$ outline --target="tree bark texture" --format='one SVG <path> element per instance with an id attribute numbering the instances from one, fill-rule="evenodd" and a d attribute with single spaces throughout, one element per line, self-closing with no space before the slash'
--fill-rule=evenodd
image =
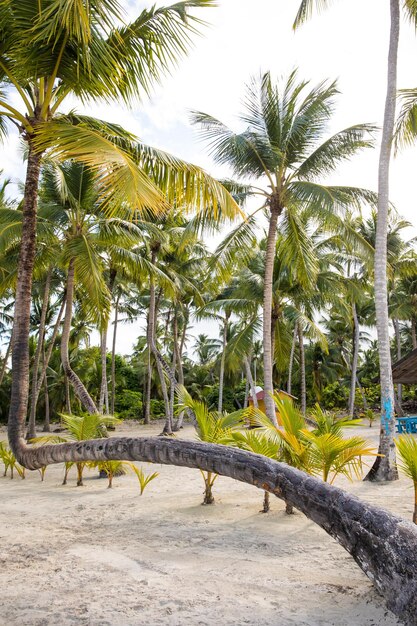
<path id="1" fill-rule="evenodd" d="M 219 383 L 218 409 L 218 412 L 221 413 L 223 409 L 223 395 L 224 383 L 225 361 L 226 357 L 227 337 L 229 316 L 227 314 L 224 319 L 224 323 L 222 337 L 222 352 L 220 364 Z"/>
<path id="2" fill-rule="evenodd" d="M 292 374 L 294 361 L 296 342 L 297 342 L 298 328 L 298 320 L 294 327 L 293 336 L 290 355 L 288 375 L 287 389 L 287 393 L 290 394 L 292 393 Z"/>
<path id="3" fill-rule="evenodd" d="M 20 464 L 32 470 L 54 463 L 73 461 L 124 460 L 149 462 L 193 468 L 233 478 L 274 494 L 299 510 L 337 540 L 351 555 L 387 601 L 388 608 L 401 618 L 409 626 L 414 625 L 417 612 L 417 529 L 415 525 L 380 508 L 369 504 L 342 490 L 296 469 L 263 456 L 230 447 L 199 442 L 160 438 L 112 438 L 42 446 L 35 448 L 28 446 L 19 435 L 19 425 L 9 424 L 10 444 Z"/>
<path id="4" fill-rule="evenodd" d="M 12 338 L 11 336 L 7 349 L 2 366 L 0 373 L 0 385 L 2 384 L 5 373 L 6 372 L 7 364 L 11 354 L 12 344 Z"/>
<path id="5" fill-rule="evenodd" d="M 174 349 L 177 353 L 178 381 L 179 385 L 184 386 L 184 373 L 183 369 L 182 358 L 185 342 L 188 323 L 188 316 L 185 314 L 183 322 L 183 327 L 181 335 L 181 339 L 182 340 L 178 341 L 178 319 L 175 320 L 174 333 Z M 185 411 L 181 411 L 175 423 L 173 428 L 174 432 L 178 431 L 182 428 L 184 416 Z"/>
<path id="6" fill-rule="evenodd" d="M 394 393 L 390 347 L 387 280 L 387 239 L 389 196 L 389 173 L 395 117 L 397 82 L 397 61 L 400 21 L 400 11 L 399 0 L 390 0 L 390 11 L 391 17 L 387 85 L 383 127 L 379 161 L 378 180 L 378 205 L 375 252 L 375 300 L 378 347 L 380 366 L 381 402 L 381 423 L 379 452 L 382 456 L 378 456 L 367 476 L 367 480 L 380 481 L 389 481 L 398 479 L 394 440 L 395 430 Z"/>
<path id="7" fill-rule="evenodd" d="M 249 385 L 251 395 L 254 407 L 258 409 L 258 403 L 255 384 L 253 379 L 251 370 L 249 358 L 245 356 L 244 361 L 245 368 L 246 374 L 246 378 Z"/>
<path id="8" fill-rule="evenodd" d="M 396 342 L 397 356 L 397 360 L 400 360 L 402 357 L 401 338 L 400 331 L 399 319 L 393 319 L 393 323 L 395 334 Z M 397 392 L 398 404 L 402 409 L 402 384 L 397 384 Z"/>
<path id="9" fill-rule="evenodd" d="M 104 410 L 106 414 L 109 414 L 108 390 L 107 379 L 107 325 L 103 328 L 100 334 L 100 344 L 101 362 L 102 374 L 101 378 L 100 393 L 98 412 L 102 415 Z"/>
<path id="10" fill-rule="evenodd" d="M 278 426 L 275 409 L 275 404 L 272 396 L 274 391 L 273 382 L 273 358 L 271 332 L 273 274 L 277 233 L 277 224 L 280 210 L 275 203 L 271 203 L 265 262 L 263 305 L 263 350 L 264 372 L 264 399 L 267 416 L 275 426 Z"/>
<path id="11" fill-rule="evenodd" d="M 69 357 L 69 339 L 71 327 L 75 272 L 74 263 L 74 259 L 70 259 L 67 278 L 66 295 L 66 304 L 63 331 L 61 341 L 61 360 L 66 377 L 71 384 L 75 393 L 86 410 L 91 414 L 98 413 L 97 407 L 88 392 L 84 385 L 75 372 L 71 368 Z"/>
<path id="12" fill-rule="evenodd" d="M 36 241 L 37 209 L 38 187 L 39 183 L 41 160 L 41 154 L 35 151 L 31 142 L 29 140 L 26 178 L 22 210 L 23 216 L 21 245 L 19 255 L 12 341 L 12 379 L 9 416 L 9 421 L 12 437 L 16 438 L 23 435 L 28 406 L 29 388 L 29 343 L 32 279 L 35 255 Z"/>
<path id="13" fill-rule="evenodd" d="M 115 306 L 115 312 L 113 333 L 112 344 L 111 374 L 111 415 L 114 415 L 115 409 L 115 400 L 116 378 L 115 372 L 116 346 L 118 318 L 120 298 L 120 294 L 116 297 Z"/>
<path id="14" fill-rule="evenodd" d="M 354 418 L 355 401 L 356 389 L 357 371 L 359 352 L 359 347 L 360 331 L 356 308 L 355 302 L 352 305 L 353 333 L 353 349 L 351 369 L 351 384 L 350 388 L 348 412 L 351 418 Z"/>
<path id="15" fill-rule="evenodd" d="M 298 336 L 299 340 L 300 360 L 300 371 L 301 393 L 301 410 L 303 415 L 306 416 L 306 379 L 305 358 L 304 339 L 304 335 L 303 330 L 301 324 L 298 324 Z"/>
<path id="16" fill-rule="evenodd" d="M 38 374 L 41 355 L 44 345 L 44 341 L 46 317 L 49 305 L 49 299 L 51 276 L 51 270 L 49 270 L 47 274 L 44 289 L 40 321 L 39 325 L 38 340 L 35 353 L 32 371 L 32 384 L 30 410 L 27 435 L 27 439 L 31 439 L 36 437 L 36 414 L 37 402 L 39 394 L 38 387 Z"/>

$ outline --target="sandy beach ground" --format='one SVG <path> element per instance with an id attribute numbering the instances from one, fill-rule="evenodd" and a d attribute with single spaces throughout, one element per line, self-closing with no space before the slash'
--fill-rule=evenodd
<path id="1" fill-rule="evenodd" d="M 215 506 L 201 506 L 203 483 L 199 471 L 175 467 L 142 465 L 161 474 L 140 497 L 136 478 L 132 474 L 115 479 L 113 489 L 107 489 L 107 481 L 96 479 L 96 472 L 86 472 L 85 487 L 76 487 L 74 469 L 67 486 L 62 486 L 63 466 L 49 466 L 42 484 L 38 472 L 28 472 L 25 480 L 0 478 L 0 626 L 181 626 L 186 625 L 319 626 L 392 626 L 399 623 L 348 554 L 322 530 L 300 513 L 288 517 L 280 500 L 271 498 L 272 511 L 266 515 L 260 514 L 263 493 L 253 487 L 220 476 L 215 484 Z M 356 481 L 352 485 L 343 479 L 336 482 L 362 498 L 411 519 L 413 494 L 410 481 L 403 477 L 399 482 L 381 486 Z M 142 427 L 124 424 L 116 434 L 157 435 L 161 426 Z M 364 434 L 377 443 L 378 425 L 370 429 L 364 425 L 349 432 Z M 187 425 L 180 437 L 193 437 L 193 429 Z"/>

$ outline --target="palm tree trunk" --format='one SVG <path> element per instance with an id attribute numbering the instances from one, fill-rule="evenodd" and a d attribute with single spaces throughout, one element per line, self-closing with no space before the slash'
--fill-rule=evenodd
<path id="1" fill-rule="evenodd" d="M 61 341 L 61 359 L 65 375 L 72 386 L 83 407 L 91 414 L 98 413 L 97 408 L 94 402 L 82 382 L 74 371 L 72 370 L 69 359 L 69 339 L 71 327 L 73 302 L 74 284 L 75 272 L 74 259 L 70 259 L 67 278 L 66 295 L 66 305 L 63 330 Z"/>
<path id="2" fill-rule="evenodd" d="M 182 354 L 185 342 L 185 338 L 187 329 L 187 318 L 185 315 L 183 320 L 184 324 L 182 331 L 180 343 L 178 340 L 178 319 L 176 313 L 174 320 L 174 331 L 173 335 L 174 341 L 174 350 L 176 353 L 176 360 L 178 368 L 178 383 L 180 386 L 184 386 L 184 374 L 182 362 Z M 175 423 L 173 428 L 174 432 L 178 431 L 182 428 L 184 416 L 184 411 L 181 411 Z"/>
<path id="3" fill-rule="evenodd" d="M 170 409 L 170 417 L 172 428 L 174 430 L 174 411 L 175 397 L 176 381 L 170 380 L 170 393 L 169 397 Z M 176 370 L 177 358 L 177 352 L 174 346 L 172 357 L 171 368 L 175 375 Z"/>
<path id="4" fill-rule="evenodd" d="M 333 537 L 348 551 L 385 599 L 388 607 L 409 626 L 415 625 L 415 616 L 417 612 L 417 577 L 415 565 L 415 555 L 417 551 L 417 529 L 415 525 L 321 480 L 287 465 L 257 454 L 225 446 L 185 440 L 141 437 L 137 438 L 112 438 L 42 446 L 34 448 L 27 446 L 24 440 L 19 439 L 17 428 L 9 423 L 10 443 L 19 463 L 31 470 L 55 463 L 113 460 L 127 460 L 194 468 L 220 475 L 228 476 L 270 492 L 298 509 Z"/>
<path id="5" fill-rule="evenodd" d="M 264 397 L 266 413 L 268 417 L 275 426 L 278 426 L 275 409 L 275 405 L 272 396 L 274 391 L 273 382 L 273 359 L 271 335 L 272 300 L 273 282 L 273 273 L 277 232 L 277 224 L 280 211 L 279 207 L 271 203 L 265 262 L 264 288 L 263 301 L 263 350 L 264 372 Z"/>
<path id="6" fill-rule="evenodd" d="M 397 353 L 397 360 L 400 360 L 402 357 L 401 338 L 400 331 L 399 319 L 393 319 L 393 324 L 395 333 Z M 402 410 L 402 384 L 397 384 L 397 396 L 399 408 Z"/>
<path id="7" fill-rule="evenodd" d="M 222 341 L 222 352 L 220 364 L 219 383 L 218 409 L 218 412 L 221 413 L 223 408 L 223 400 L 224 378 L 225 366 L 226 352 L 227 340 L 228 324 L 229 316 L 230 315 L 226 314 L 224 320 L 223 332 Z"/>
<path id="8" fill-rule="evenodd" d="M 258 409 L 258 403 L 255 384 L 253 379 L 251 370 L 249 358 L 245 356 L 244 361 L 245 368 L 246 374 L 246 378 L 249 385 L 250 390 L 253 403 L 254 407 Z"/>
<path id="9" fill-rule="evenodd" d="M 72 413 L 71 402 L 71 398 L 69 381 L 68 377 L 64 371 L 64 377 L 65 397 L 65 410 L 67 414 L 71 415 Z"/>
<path id="10" fill-rule="evenodd" d="M 144 419 L 145 424 L 150 424 L 150 403 L 151 397 L 152 375 L 151 349 L 150 328 L 150 324 L 149 320 L 150 316 L 149 310 L 148 309 L 147 324 L 147 363 L 146 384 L 145 388 Z"/>
<path id="11" fill-rule="evenodd" d="M 38 342 L 36 348 L 32 372 L 32 387 L 31 396 L 30 411 L 27 434 L 26 435 L 27 439 L 32 439 L 36 437 L 36 415 L 37 401 L 39 393 L 38 388 L 38 375 L 41 353 L 43 349 L 44 341 L 46 317 L 49 305 L 49 298 L 51 277 L 52 271 L 49 270 L 46 277 L 40 320 L 38 338 Z"/>
<path id="12" fill-rule="evenodd" d="M 26 178 L 22 211 L 23 215 L 21 244 L 19 255 L 17 284 L 16 289 L 12 344 L 12 381 L 9 414 L 9 435 L 16 443 L 23 436 L 28 405 L 29 389 L 29 343 L 32 279 L 35 256 L 36 240 L 37 206 L 38 191 L 41 161 L 41 154 L 35 151 L 31 141 L 29 141 L 28 150 Z"/>
<path id="13" fill-rule="evenodd" d="M 306 413 L 306 381 L 305 358 L 304 339 L 303 330 L 301 324 L 298 324 L 298 336 L 299 340 L 300 360 L 300 366 L 301 398 L 301 410 L 304 417 Z"/>
<path id="14" fill-rule="evenodd" d="M 381 402 L 381 423 L 379 453 L 384 456 L 378 456 L 366 478 L 373 481 L 389 481 L 398 479 L 394 441 L 395 429 L 394 394 L 390 348 L 388 303 L 387 282 L 387 237 L 389 198 L 389 172 L 395 117 L 397 81 L 397 60 L 399 36 L 400 14 L 399 0 L 390 0 L 390 7 L 391 17 L 387 88 L 379 163 L 378 180 L 378 207 L 375 252 L 375 296 L 376 320 L 380 366 Z"/>
<path id="15" fill-rule="evenodd" d="M 54 327 L 53 331 L 46 354 L 46 356 L 43 360 L 43 364 L 41 374 L 39 378 L 37 386 L 38 395 L 40 390 L 43 383 L 55 343 L 59 330 L 66 303 L 66 298 L 64 295 L 62 302 Z M 36 401 L 37 403 L 38 398 L 37 396 Z"/>
<path id="16" fill-rule="evenodd" d="M 411 330 L 412 346 L 413 350 L 417 348 L 417 343 L 416 324 L 416 318 L 413 316 L 411 319 Z"/>
<path id="17" fill-rule="evenodd" d="M 118 318 L 120 297 L 119 293 L 115 302 L 115 312 L 112 345 L 111 370 L 111 415 L 114 415 L 115 409 L 115 390 L 116 386 L 115 373 L 115 367 L 116 345 Z"/>
<path id="18" fill-rule="evenodd" d="M 288 376 L 287 389 L 287 393 L 291 395 L 292 389 L 292 374 L 294 361 L 295 351 L 298 333 L 298 320 L 295 323 L 291 348 L 289 364 Z"/>
<path id="19" fill-rule="evenodd" d="M 355 400 L 356 391 L 357 369 L 358 364 L 359 348 L 360 330 L 357 315 L 355 302 L 352 305 L 353 333 L 353 349 L 351 371 L 351 384 L 350 388 L 349 401 L 348 412 L 351 418 L 354 418 Z"/>
<path id="20" fill-rule="evenodd" d="M 10 357 L 12 348 L 12 337 L 11 337 L 9 342 L 5 356 L 0 373 L 0 384 L 1 386 L 6 371 L 7 365 L 7 363 Z"/>
<path id="21" fill-rule="evenodd" d="M 245 391 L 243 408 L 246 409 L 248 406 L 249 401 L 249 397 L 250 387 L 248 379 L 246 377 L 245 382 Z"/>
<path id="22" fill-rule="evenodd" d="M 44 389 L 45 411 L 45 417 L 44 421 L 43 432 L 50 432 L 50 416 L 49 393 L 47 376 L 45 376 L 43 381 L 44 383 Z M 45 362 L 46 358 L 45 343 L 43 343 L 43 362 Z"/>
<path id="23" fill-rule="evenodd" d="M 101 380 L 99 402 L 98 413 L 103 414 L 104 407 L 106 409 L 106 413 L 109 413 L 108 401 L 107 382 L 107 322 L 104 329 L 103 328 L 100 334 L 100 343 L 101 365 L 101 369 L 102 371 Z"/>
<path id="24" fill-rule="evenodd" d="M 170 418 L 170 406 L 164 370 L 159 358 L 159 352 L 156 345 L 155 329 L 157 316 L 155 286 L 153 276 L 150 279 L 150 291 L 149 314 L 149 326 L 148 324 L 149 336 L 148 338 L 149 342 L 148 346 L 152 352 L 154 354 L 164 402 L 165 410 L 165 424 L 163 430 L 163 434 L 172 434 L 172 422 Z M 151 263 L 155 263 L 155 257 Z"/>

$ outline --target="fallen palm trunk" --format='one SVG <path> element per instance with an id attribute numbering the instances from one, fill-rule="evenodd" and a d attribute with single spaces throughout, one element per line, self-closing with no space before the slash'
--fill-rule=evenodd
<path id="1" fill-rule="evenodd" d="M 31 448 L 21 439 L 15 438 L 16 431 L 11 427 L 10 438 L 16 442 L 14 451 L 19 462 L 29 469 L 37 469 L 52 463 L 67 462 L 118 460 L 142 461 L 195 468 L 230 477 L 255 486 L 274 494 L 299 510 L 333 537 L 348 551 L 386 600 L 388 608 L 402 619 L 409 626 L 417 624 L 417 528 L 410 523 L 380 508 L 373 506 L 342 490 L 289 466 L 260 455 L 220 445 L 155 438 L 113 438 Z"/>

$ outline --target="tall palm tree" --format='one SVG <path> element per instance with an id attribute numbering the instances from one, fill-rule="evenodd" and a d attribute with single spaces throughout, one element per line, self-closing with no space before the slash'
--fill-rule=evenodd
<path id="1" fill-rule="evenodd" d="M 45 155 L 62 160 L 76 159 L 100 174 L 102 199 L 111 213 L 124 203 L 133 211 L 162 211 L 173 198 L 183 206 L 214 206 L 229 214 L 237 211 L 236 204 L 224 188 L 199 169 L 138 143 L 137 139 L 117 126 L 87 117 L 62 112 L 63 103 L 71 96 L 83 101 L 96 100 L 108 101 L 123 100 L 127 103 L 149 92 L 151 85 L 189 48 L 190 38 L 202 21 L 189 13 L 190 8 L 214 6 L 212 0 L 185 0 L 170 7 L 145 9 L 134 22 L 126 25 L 116 0 L 56 4 L 50 0 L 9 0 L 0 10 L 1 131 L 4 135 L 8 122 L 17 126 L 27 147 L 27 170 L 22 208 L 23 225 L 15 303 L 13 342 L 13 368 L 9 426 L 11 446 L 21 446 L 20 435 L 26 416 L 29 385 L 29 362 L 28 343 L 32 277 L 36 246 L 37 195 L 42 160 Z M 20 101 L 17 109 L 9 92 Z"/>
<path id="2" fill-rule="evenodd" d="M 390 348 L 387 279 L 387 238 L 389 199 L 389 176 L 395 119 L 397 83 L 397 64 L 400 24 L 400 0 L 389 0 L 391 21 L 387 71 L 387 83 L 383 124 L 378 171 L 378 208 L 377 231 L 375 250 L 375 293 L 376 319 L 380 368 L 381 398 L 381 423 L 379 453 L 366 479 L 377 481 L 387 481 L 399 479 L 395 461 L 395 448 L 394 437 L 395 429 L 394 396 Z M 315 3 L 321 7 L 328 5 L 328 0 L 302 0 L 294 24 L 295 28 L 308 19 Z M 415 23 L 417 18 L 416 4 L 414 0 L 405 0 L 404 9 L 409 18 Z"/>
<path id="3" fill-rule="evenodd" d="M 340 163 L 351 157 L 359 150 L 372 145 L 369 134 L 374 128 L 364 124 L 353 126 L 341 131 L 323 142 L 334 107 L 334 99 L 337 92 L 336 83 L 322 83 L 308 91 L 306 82 L 298 82 L 295 70 L 282 85 L 274 84 L 268 72 L 258 80 L 253 80 L 248 87 L 244 110 L 239 119 L 247 128 L 238 134 L 210 115 L 199 112 L 193 113 L 193 121 L 200 125 L 216 162 L 229 165 L 237 177 L 258 180 L 257 185 L 249 186 L 249 193 L 262 198 L 262 204 L 258 210 L 265 209 L 269 222 L 266 246 L 263 303 L 264 383 L 266 410 L 269 418 L 275 423 L 276 419 L 273 397 L 273 358 L 271 332 L 273 271 L 278 221 L 281 217 L 280 228 L 288 231 L 300 250 L 307 245 L 299 221 L 299 210 L 308 210 L 312 220 L 319 214 L 334 222 L 336 213 L 356 204 L 375 199 L 370 192 L 358 188 L 325 186 L 316 182 L 335 170 Z M 249 231 L 254 223 L 249 221 L 242 226 L 240 233 Z M 305 276 L 309 280 L 312 267 L 306 265 Z M 306 255 L 300 254 L 300 264 Z"/>

